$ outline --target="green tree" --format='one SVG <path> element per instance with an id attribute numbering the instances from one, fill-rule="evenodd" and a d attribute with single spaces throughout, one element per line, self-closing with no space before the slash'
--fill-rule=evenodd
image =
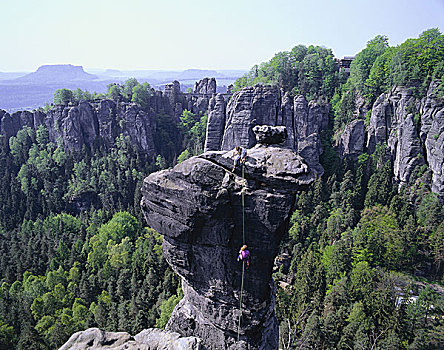
<path id="1" fill-rule="evenodd" d="M 0 349 L 4 350 L 13 348 L 14 336 L 14 330 L 12 326 L 10 326 L 1 319 L 0 320 Z"/>
<path id="2" fill-rule="evenodd" d="M 57 89 L 54 93 L 53 103 L 57 105 L 58 104 L 66 104 L 73 101 L 74 100 L 74 96 L 72 91 L 68 89 L 64 88 L 60 89 Z"/>
<path id="3" fill-rule="evenodd" d="M 139 83 L 136 78 L 131 78 L 127 80 L 126 80 L 123 87 L 123 94 L 129 102 L 132 98 L 133 88 L 140 84 Z"/>
<path id="4" fill-rule="evenodd" d="M 122 87 L 118 84 L 113 83 L 108 85 L 108 89 L 107 93 L 108 97 L 114 100 L 118 100 L 117 101 L 122 97 L 123 91 Z"/>
<path id="5" fill-rule="evenodd" d="M 149 105 L 149 99 L 151 95 L 152 97 L 152 90 L 149 84 L 148 83 L 144 83 L 142 84 L 138 84 L 132 88 L 132 97 L 131 101 L 140 105 L 144 109 L 146 109 Z"/>

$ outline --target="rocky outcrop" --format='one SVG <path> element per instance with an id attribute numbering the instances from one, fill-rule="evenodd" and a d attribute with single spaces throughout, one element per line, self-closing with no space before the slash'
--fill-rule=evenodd
<path id="1" fill-rule="evenodd" d="M 288 134 L 284 146 L 294 150 L 303 157 L 313 170 L 319 175 L 323 175 L 323 169 L 319 162 L 319 157 L 323 150 L 320 137 L 321 131 L 327 128 L 328 122 L 329 105 L 313 101 L 307 102 L 301 94 L 292 99 L 289 93 L 283 93 L 277 87 L 266 85 L 256 85 L 252 87 L 247 87 L 235 93 L 229 101 L 224 113 L 220 105 L 210 104 L 208 113 L 215 116 L 208 120 L 208 130 L 221 130 L 221 124 L 224 123 L 223 132 L 221 138 L 212 133 L 208 132 L 205 150 L 229 150 L 238 145 L 248 148 L 253 146 L 257 143 L 253 130 L 255 125 L 285 126 Z"/>
<path id="2" fill-rule="evenodd" d="M 196 94 L 211 94 L 211 95 L 216 93 L 216 79 L 214 78 L 205 78 L 195 83 L 193 92 Z"/>
<path id="3" fill-rule="evenodd" d="M 147 329 L 134 336 L 124 332 L 109 332 L 103 331 L 97 328 L 92 328 L 72 334 L 71 338 L 58 350 L 85 350 L 89 349 L 102 350 L 122 350 L 120 349 L 132 350 L 203 350 L 200 339 L 193 337 L 181 337 L 178 333 L 159 330 L 160 329 Z"/>
<path id="4" fill-rule="evenodd" d="M 225 110 L 226 104 L 224 98 L 221 94 L 217 94 L 210 99 L 209 104 L 209 109 L 207 125 L 205 145 L 204 149 L 207 151 L 213 151 L 220 150 L 223 136 L 224 132 L 225 122 Z"/>
<path id="5" fill-rule="evenodd" d="M 364 131 L 364 121 L 360 119 L 355 120 L 346 125 L 340 137 L 338 150 L 342 158 L 350 158 L 355 160 L 358 155 L 365 151 L 371 154 L 375 151 L 378 145 L 384 145 L 387 149 L 387 154 L 393 165 L 394 180 L 401 186 L 409 183 L 411 177 L 420 166 L 427 165 L 432 172 L 431 189 L 444 199 L 444 99 L 438 96 L 439 82 L 432 82 L 423 99 L 418 99 L 413 92 L 418 87 L 395 87 L 390 91 L 379 96 L 373 105 L 368 127 Z M 363 142 L 367 138 L 366 149 Z"/>
<path id="6" fill-rule="evenodd" d="M 352 160 L 352 161 L 356 161 L 358 156 L 364 152 L 365 140 L 365 133 L 364 120 L 360 119 L 357 119 L 346 125 L 343 131 L 340 136 L 339 147 L 338 149 L 341 159 L 348 158 Z"/>
<path id="7" fill-rule="evenodd" d="M 163 235 L 163 252 L 168 262 L 181 277 L 184 297 L 176 307 L 166 329 L 178 332 L 184 336 L 195 335 L 202 339 L 203 345 L 209 349 L 278 349 L 278 325 L 274 312 L 274 283 L 271 276 L 274 262 L 281 239 L 287 230 L 290 215 L 294 207 L 296 191 L 309 185 L 315 177 L 302 158 L 288 148 L 258 145 L 248 150 L 245 169 L 245 180 L 240 175 L 240 170 L 234 174 L 230 170 L 232 166 L 231 151 L 207 152 L 199 156 L 191 158 L 171 169 L 151 174 L 144 180 L 141 205 L 147 223 Z M 236 259 L 239 248 L 244 242 L 248 245 L 252 255 L 251 268 L 245 272 L 240 339 L 237 343 L 240 292 L 242 273 L 242 266 Z M 242 193 L 244 193 L 245 213 L 245 242 L 243 236 L 242 226 L 243 219 Z"/>
<path id="8" fill-rule="evenodd" d="M 295 140 L 294 150 L 306 160 L 308 165 L 319 175 L 323 175 L 323 169 L 319 162 L 319 158 L 323 151 L 320 134 L 322 130 L 327 128 L 329 119 L 328 118 L 329 106 L 324 104 L 320 104 L 313 101 L 307 102 L 305 98 L 301 95 L 299 95 L 294 98 L 294 127 L 293 132 Z"/>
<path id="9" fill-rule="evenodd" d="M 421 101 L 420 112 L 421 118 L 420 139 L 425 153 L 424 155 L 429 167 L 432 171 L 432 190 L 442 198 L 444 198 L 444 99 L 437 96 L 439 84 L 438 82 L 432 82 L 428 90 L 426 97 Z"/>
<path id="10" fill-rule="evenodd" d="M 368 129 L 367 146 L 370 153 L 374 152 L 378 144 L 385 144 L 393 163 L 394 179 L 401 185 L 408 183 L 411 175 L 417 166 L 422 166 L 425 162 L 418 130 L 420 117 L 419 112 L 419 101 L 416 100 L 411 89 L 404 87 L 395 87 L 390 92 L 380 95 L 373 106 Z"/>
<path id="11" fill-rule="evenodd" d="M 247 87 L 235 93 L 227 105 L 224 132 L 221 146 L 221 150 L 227 150 L 232 149 L 238 145 L 247 148 L 252 147 L 257 143 L 252 128 L 256 125 L 277 125 L 278 118 L 280 107 L 279 91 L 276 87 L 260 85 L 256 85 L 253 87 Z"/>

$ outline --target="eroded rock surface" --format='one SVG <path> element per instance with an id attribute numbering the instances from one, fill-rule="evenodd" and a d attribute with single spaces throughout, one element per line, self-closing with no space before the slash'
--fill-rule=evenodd
<path id="1" fill-rule="evenodd" d="M 133 336 L 125 332 L 111 332 L 103 331 L 97 328 L 91 328 L 84 331 L 74 333 L 70 338 L 59 350 L 85 350 L 89 349 L 102 350 L 119 350 L 123 349 L 130 350 L 205 350 L 201 345 L 201 340 L 195 337 L 181 337 L 178 333 L 165 331 L 153 328 L 144 330 L 137 335 Z"/>
<path id="2" fill-rule="evenodd" d="M 163 248 L 167 261 L 182 278 L 184 297 L 174 311 L 166 328 L 186 336 L 197 335 L 208 349 L 278 349 L 278 325 L 274 312 L 274 284 L 271 276 L 274 261 L 282 237 L 287 230 L 289 218 L 294 206 L 296 191 L 309 185 L 315 177 L 302 158 L 292 150 L 283 147 L 265 146 L 259 144 L 248 150 L 245 169 L 245 180 L 241 176 L 241 167 L 231 174 L 232 163 L 231 151 L 208 152 L 183 162 L 172 169 L 154 173 L 146 178 L 142 189 L 143 197 L 141 204 L 144 215 L 148 224 L 164 235 Z M 239 343 L 237 338 L 242 265 L 236 260 L 239 248 L 243 244 L 242 217 L 242 190 L 245 196 L 245 241 L 252 254 L 251 268 L 245 273 L 243 300 L 243 310 Z"/>
<path id="3" fill-rule="evenodd" d="M 293 100 L 289 93 L 284 93 L 274 86 L 264 85 L 257 85 L 250 87 L 246 87 L 234 93 L 228 104 L 224 104 L 221 98 L 214 102 L 209 104 L 209 115 L 205 150 L 228 150 L 238 146 L 249 148 L 253 147 L 257 142 L 253 129 L 257 125 L 282 126 L 286 127 L 287 137 L 284 146 L 293 150 L 302 156 L 314 171 L 319 175 L 323 175 L 323 169 L 319 162 L 319 157 L 323 152 L 320 135 L 322 130 L 326 129 L 328 125 L 329 105 L 313 101 L 307 102 L 303 95 L 296 95 Z"/>
<path id="4" fill-rule="evenodd" d="M 267 145 L 274 144 L 283 144 L 287 137 L 287 131 L 286 127 L 282 126 L 275 126 L 275 127 L 267 125 L 256 125 L 253 129 L 254 134 L 255 132 L 257 142 L 263 144 Z"/>
<path id="5" fill-rule="evenodd" d="M 438 82 L 433 82 L 428 89 L 427 96 L 422 100 L 420 109 L 421 119 L 420 138 L 425 150 L 425 157 L 432 172 L 432 190 L 442 198 L 444 198 L 444 97 L 438 98 Z"/>
<path id="6" fill-rule="evenodd" d="M 444 104 L 443 99 L 438 97 L 438 83 L 431 82 L 426 95 L 421 101 L 415 98 L 412 87 L 396 87 L 389 92 L 380 96 L 374 103 L 368 129 L 368 137 L 367 146 L 370 153 L 374 152 L 377 144 L 386 144 L 394 166 L 394 179 L 401 185 L 408 183 L 411 176 L 417 167 L 427 164 L 432 171 L 432 188 L 440 197 L 444 197 Z"/>
<path id="7" fill-rule="evenodd" d="M 195 83 L 193 92 L 199 94 L 215 94 L 216 92 L 216 79 L 214 78 L 205 78 Z"/>
<path id="8" fill-rule="evenodd" d="M 349 158 L 356 161 L 358 156 L 363 153 L 364 149 L 365 141 L 365 133 L 364 120 L 358 119 L 353 121 L 346 125 L 343 131 L 340 136 L 339 147 L 339 153 L 341 158 Z"/>

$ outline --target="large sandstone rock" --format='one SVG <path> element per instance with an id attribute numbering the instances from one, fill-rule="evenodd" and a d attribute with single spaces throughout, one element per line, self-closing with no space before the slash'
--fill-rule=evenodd
<path id="1" fill-rule="evenodd" d="M 204 151 L 215 151 L 220 150 L 225 126 L 225 112 L 226 104 L 224 99 L 221 94 L 217 94 L 210 99 L 209 104 L 208 123 L 207 121 L 206 137 Z"/>
<path id="2" fill-rule="evenodd" d="M 275 87 L 265 85 L 256 85 L 253 87 L 247 87 L 235 93 L 227 105 L 225 123 L 225 128 L 222 141 L 221 150 L 228 150 L 233 148 L 238 145 L 249 149 L 257 143 L 252 129 L 255 125 L 271 125 L 275 127 L 280 108 L 279 90 Z"/>
<path id="3" fill-rule="evenodd" d="M 363 153 L 364 149 L 365 139 L 365 135 L 364 120 L 361 119 L 354 120 L 346 125 L 343 131 L 340 136 L 339 147 L 339 154 L 342 159 L 347 158 L 356 161 L 358 156 Z"/>
<path id="4" fill-rule="evenodd" d="M 438 83 L 432 81 L 425 97 L 420 101 L 414 96 L 411 88 L 405 87 L 395 87 L 390 92 L 380 95 L 373 106 L 368 130 L 367 147 L 370 153 L 374 152 L 378 143 L 387 145 L 388 152 L 394 164 L 394 178 L 401 186 L 409 182 L 411 176 L 417 167 L 427 164 L 432 171 L 432 190 L 442 197 L 444 196 L 443 168 L 444 164 L 444 106 L 443 99 L 437 96 Z"/>
<path id="5" fill-rule="evenodd" d="M 274 86 L 258 85 L 247 87 L 234 93 L 227 105 L 224 113 L 221 104 L 209 103 L 209 115 L 213 116 L 208 121 L 208 130 L 205 150 L 229 150 L 239 145 L 246 148 L 253 147 L 257 141 L 252 129 L 257 125 L 285 126 L 288 134 L 284 146 L 294 150 L 303 157 L 313 170 L 319 175 L 323 175 L 323 169 L 319 162 L 319 157 L 323 150 L 320 137 L 321 131 L 328 127 L 328 121 L 329 105 L 318 103 L 314 101 L 307 102 L 301 94 L 292 99 L 289 93 L 284 93 Z M 222 124 L 224 124 L 222 136 L 215 136 L 216 132 L 209 132 L 216 129 L 218 133 L 222 128 Z"/>
<path id="6" fill-rule="evenodd" d="M 296 192 L 314 181 L 315 175 L 295 152 L 287 148 L 258 145 L 248 151 L 245 170 L 245 181 L 240 175 L 240 168 L 233 174 L 230 170 L 233 163 L 230 151 L 208 152 L 188 160 L 171 169 L 151 174 L 144 180 L 141 205 L 146 220 L 149 225 L 164 235 L 163 246 L 164 254 L 168 262 L 181 277 L 184 297 L 175 309 L 166 329 L 178 332 L 184 336 L 198 335 L 208 349 L 278 349 L 278 325 L 274 312 L 274 284 L 271 276 L 274 261 L 282 237 L 287 231 L 289 219 L 294 206 Z M 242 218 L 242 191 L 245 196 L 245 241 L 252 254 L 251 268 L 245 274 L 240 337 L 241 342 L 237 342 L 239 306 L 242 266 L 236 259 L 239 248 L 243 243 Z"/>
<path id="7" fill-rule="evenodd" d="M 255 132 L 256 139 L 258 143 L 266 145 L 279 144 L 283 144 L 287 138 L 287 130 L 285 126 L 278 126 L 260 125 L 256 125 L 253 129 L 254 134 Z"/>
<path id="8" fill-rule="evenodd" d="M 437 82 L 432 82 L 429 88 L 426 96 L 421 102 L 420 110 L 421 118 L 420 138 L 426 152 L 425 157 L 432 172 L 432 190 L 442 198 L 444 198 L 444 99 L 437 96 L 439 83 Z"/>
<path id="9" fill-rule="evenodd" d="M 147 329 L 134 336 L 134 337 L 125 332 L 109 332 L 103 331 L 97 328 L 92 328 L 72 334 L 70 338 L 59 350 L 85 350 L 89 349 L 100 350 L 119 350 L 123 349 L 130 350 L 198 350 L 203 349 L 200 339 L 193 337 L 180 337 L 179 333 L 165 331 L 158 329 Z"/>
<path id="10" fill-rule="evenodd" d="M 214 78 L 205 78 L 195 83 L 193 92 L 196 94 L 215 94 L 216 92 L 216 79 Z"/>
<path id="11" fill-rule="evenodd" d="M 324 104 L 320 104 L 313 101 L 307 102 L 305 98 L 301 95 L 299 95 L 294 98 L 294 127 L 293 132 L 289 132 L 289 134 L 294 134 L 295 142 L 295 151 L 304 158 L 309 166 L 319 175 L 323 174 L 323 168 L 319 162 L 319 158 L 323 151 L 320 134 L 322 130 L 326 129 L 328 125 L 328 118 L 329 106 Z"/>

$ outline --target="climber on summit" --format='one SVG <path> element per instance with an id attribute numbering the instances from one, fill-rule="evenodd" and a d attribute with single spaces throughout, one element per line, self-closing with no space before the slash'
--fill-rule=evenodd
<path id="1" fill-rule="evenodd" d="M 239 252 L 238 261 L 246 261 L 247 265 L 247 270 L 250 264 L 250 260 L 251 256 L 249 250 L 247 249 L 247 245 L 243 245 L 240 250 Z"/>
<path id="2" fill-rule="evenodd" d="M 244 164 L 247 156 L 247 151 L 245 148 L 238 146 L 236 146 L 233 152 L 233 156 L 235 156 L 233 169 L 232 170 L 233 173 L 235 169 L 238 164 L 239 163 L 240 163 Z"/>

